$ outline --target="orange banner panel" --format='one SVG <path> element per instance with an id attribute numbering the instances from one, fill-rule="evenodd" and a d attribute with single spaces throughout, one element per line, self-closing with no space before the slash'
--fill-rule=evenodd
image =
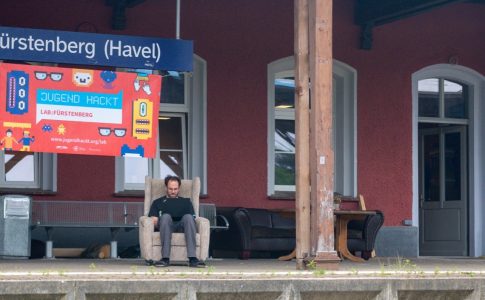
<path id="1" fill-rule="evenodd" d="M 132 73 L 108 71 L 11 64 L 2 63 L 0 69 L 0 149 L 5 150 L 95 155 L 146 157 L 153 158 L 156 153 L 156 144 L 161 86 L 161 76 L 148 74 L 143 71 Z"/>

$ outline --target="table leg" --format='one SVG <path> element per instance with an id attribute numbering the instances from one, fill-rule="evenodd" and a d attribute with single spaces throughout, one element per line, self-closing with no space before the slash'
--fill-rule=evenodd
<path id="1" fill-rule="evenodd" d="M 338 216 L 337 218 L 338 220 L 337 237 L 338 235 L 337 250 L 343 258 L 346 258 L 354 262 L 364 262 L 365 260 L 359 257 L 355 256 L 351 253 L 349 252 L 347 244 L 347 226 L 349 221 L 350 221 L 347 217 L 343 216 Z"/>

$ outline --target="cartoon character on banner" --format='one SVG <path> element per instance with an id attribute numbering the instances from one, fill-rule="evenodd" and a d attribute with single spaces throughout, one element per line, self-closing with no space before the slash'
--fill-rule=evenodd
<path id="1" fill-rule="evenodd" d="M 34 136 L 30 137 L 30 132 L 26 130 L 23 131 L 23 137 L 17 141 L 22 144 L 22 149 L 21 147 L 20 151 L 30 151 L 30 145 L 35 141 L 35 137 Z"/>
<path id="2" fill-rule="evenodd" d="M 135 79 L 134 84 L 135 91 L 139 91 L 141 87 L 141 89 L 148 95 L 151 95 L 151 89 L 149 83 L 149 71 L 141 70 L 137 70 L 137 75 Z"/>
<path id="3" fill-rule="evenodd" d="M 5 135 L 0 141 L 0 145 L 4 145 L 3 146 L 2 150 L 9 151 L 13 151 L 13 143 L 18 144 L 17 140 L 13 137 L 13 132 L 11 129 L 7 129 L 5 133 Z"/>
<path id="4" fill-rule="evenodd" d="M 115 72 L 114 71 L 110 71 L 106 70 L 100 73 L 100 76 L 104 83 L 103 87 L 107 89 L 113 89 L 113 87 L 112 83 L 116 80 L 117 76 Z"/>
<path id="5" fill-rule="evenodd" d="M 22 71 L 15 71 L 15 70 L 7 73 L 6 105 L 6 111 L 14 115 L 21 115 L 27 113 L 29 108 L 28 105 L 29 83 L 29 75 Z"/>
<path id="6" fill-rule="evenodd" d="M 144 140 L 148 139 L 152 137 L 153 110 L 153 103 L 148 99 L 138 99 L 133 102 L 133 117 L 132 136 L 137 139 L 141 139 Z"/>
<path id="7" fill-rule="evenodd" d="M 78 69 L 73 69 L 72 72 L 73 72 L 72 79 L 73 84 L 79 87 L 87 87 L 91 86 L 94 80 L 94 71 L 92 70 Z"/>

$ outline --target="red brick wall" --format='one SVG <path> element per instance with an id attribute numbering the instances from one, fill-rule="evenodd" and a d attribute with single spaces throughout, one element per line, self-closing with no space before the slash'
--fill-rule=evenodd
<path id="1" fill-rule="evenodd" d="M 365 195 L 368 209 L 382 209 L 386 216 L 386 225 L 400 225 L 403 219 L 411 219 L 412 195 L 412 123 L 411 74 L 428 65 L 448 62 L 451 56 L 457 57 L 460 64 L 485 74 L 485 28 L 482 24 L 485 6 L 477 4 L 456 4 L 375 28 L 373 50 L 359 50 L 360 28 L 353 24 L 354 0 L 334 0 L 334 57 L 356 69 L 358 73 L 358 190 Z M 195 53 L 207 61 L 208 200 L 220 206 L 266 207 L 271 208 L 292 207 L 295 202 L 267 200 L 267 105 L 266 68 L 268 63 L 293 54 L 293 0 L 244 1 L 234 0 L 184 0 L 182 4 L 181 38 L 194 40 Z M 173 38 L 175 34 L 175 1 L 148 0 L 135 8 L 127 9 L 127 31 L 110 30 L 111 8 L 105 6 L 103 1 L 75 1 L 51 0 L 48 5 L 41 1 L 16 0 L 0 4 L 0 25 L 74 31 L 79 24 L 85 21 L 95 24 L 99 33 L 109 33 Z M 59 155 L 58 194 L 51 199 L 121 200 L 113 197 L 114 183 L 114 158 L 88 157 Z"/>

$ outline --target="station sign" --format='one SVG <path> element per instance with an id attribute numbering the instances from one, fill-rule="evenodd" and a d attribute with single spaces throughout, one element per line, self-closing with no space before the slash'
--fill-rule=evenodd
<path id="1" fill-rule="evenodd" d="M 133 68 L 141 68 L 155 70 L 180 71 L 193 71 L 193 42 L 185 40 L 120 35 L 116 35 L 36 29 L 5 27 L 0 27 L 0 59 L 35 62 L 66 63 L 65 64 L 107 66 Z"/>

